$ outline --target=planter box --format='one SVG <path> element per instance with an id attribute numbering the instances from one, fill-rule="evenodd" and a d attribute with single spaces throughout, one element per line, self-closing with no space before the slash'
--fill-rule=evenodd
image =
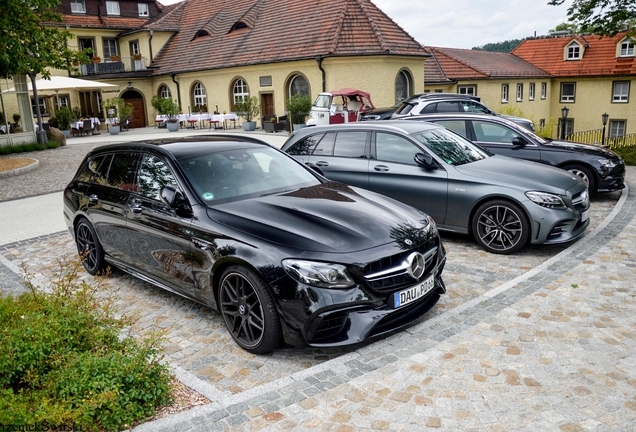
<path id="1" fill-rule="evenodd" d="M 245 131 L 254 131 L 256 128 L 256 121 L 253 121 L 249 122 L 244 122 L 243 121 L 242 126 Z"/>
<path id="2" fill-rule="evenodd" d="M 264 123 L 263 121 L 263 130 L 267 132 L 275 132 L 284 131 L 286 128 L 286 124 L 283 122 L 269 122 L 265 121 Z"/>
<path id="3" fill-rule="evenodd" d="M 165 124 L 168 131 L 170 132 L 174 132 L 179 130 L 179 122 L 166 122 Z"/>
<path id="4" fill-rule="evenodd" d="M 108 126 L 108 130 L 111 135 L 118 135 L 120 132 L 120 126 L 118 125 L 116 126 Z"/>

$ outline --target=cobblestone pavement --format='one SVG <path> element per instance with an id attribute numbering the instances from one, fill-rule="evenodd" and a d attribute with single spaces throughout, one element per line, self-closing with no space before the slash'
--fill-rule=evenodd
<path id="1" fill-rule="evenodd" d="M 636 338 L 634 257 L 636 230 L 633 219 L 636 209 L 633 193 L 636 170 L 629 168 L 630 194 L 606 194 L 593 199 L 592 223 L 585 237 L 571 245 L 532 247 L 513 257 L 486 254 L 465 236 L 443 236 L 449 257 L 444 276 L 449 292 L 427 316 L 416 325 L 388 337 L 345 349 L 281 349 L 263 357 L 242 352 L 231 340 L 218 314 L 117 271 L 105 281 L 110 290 L 118 293 L 120 312 L 140 316 L 133 330 L 144 332 L 156 325 L 168 329 L 167 357 L 180 379 L 207 396 L 213 403 L 140 426 L 137 430 L 330 430 L 339 431 L 370 430 L 566 430 L 636 430 Z M 6 292 L 21 289 L 17 270 L 24 262 L 41 282 L 50 279 L 60 255 L 75 256 L 75 249 L 67 233 L 54 234 L 0 246 L 0 281 Z"/>

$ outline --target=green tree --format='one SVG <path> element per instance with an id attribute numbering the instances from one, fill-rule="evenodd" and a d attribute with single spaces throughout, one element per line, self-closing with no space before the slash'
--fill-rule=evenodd
<path id="1" fill-rule="evenodd" d="M 594 33 L 600 35 L 613 36 L 622 31 L 635 24 L 636 8 L 636 0 L 574 0 L 568 10 L 568 19 L 573 22 L 578 23 L 581 31 Z M 547 4 L 557 6 L 563 4 L 566 0 L 550 0 Z"/>
<path id="2" fill-rule="evenodd" d="M 34 96 L 37 101 L 37 89 L 35 85 L 35 77 L 39 74 L 46 78 L 50 76 L 49 68 L 71 70 L 73 61 L 88 61 L 88 57 L 85 52 L 74 51 L 68 48 L 66 41 L 74 36 L 69 31 L 60 27 L 56 27 L 50 24 L 62 21 L 62 16 L 55 11 L 55 7 L 60 4 L 60 0 L 2 0 L 2 7 L 3 12 L 0 16 L 0 78 L 8 78 L 13 75 L 29 75 L 32 83 Z M 37 140 L 41 143 L 46 143 L 46 135 L 42 127 Z M 39 125 L 41 123 L 41 114 L 38 107 L 36 111 Z"/>
<path id="3" fill-rule="evenodd" d="M 567 31 L 572 34 L 575 34 L 580 33 L 580 26 L 575 23 L 567 22 L 566 22 L 558 24 L 554 29 L 549 30 L 550 33 L 555 32 L 563 31 Z"/>
<path id="4" fill-rule="evenodd" d="M 479 47 L 473 47 L 472 50 L 478 50 L 494 52 L 505 52 L 509 53 L 521 43 L 525 39 L 514 39 L 508 40 L 502 42 L 490 43 L 484 45 Z"/>

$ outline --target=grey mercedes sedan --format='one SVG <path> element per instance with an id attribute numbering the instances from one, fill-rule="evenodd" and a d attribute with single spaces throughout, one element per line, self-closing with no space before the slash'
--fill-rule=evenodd
<path id="1" fill-rule="evenodd" d="M 321 170 L 327 178 L 378 192 L 418 208 L 433 217 L 440 230 L 473 235 L 480 246 L 491 253 L 508 254 L 516 252 L 528 244 L 561 243 L 575 240 L 583 234 L 589 223 L 589 198 L 587 186 L 579 177 L 563 170 L 528 161 L 494 155 L 451 131 L 432 123 L 392 120 L 309 127 L 299 130 L 283 145 L 282 149 L 304 163 Z"/>

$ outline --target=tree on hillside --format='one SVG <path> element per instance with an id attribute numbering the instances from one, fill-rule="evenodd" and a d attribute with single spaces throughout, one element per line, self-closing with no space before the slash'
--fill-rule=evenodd
<path id="1" fill-rule="evenodd" d="M 580 27 L 575 23 L 567 22 L 566 22 L 558 24 L 554 29 L 549 30 L 549 33 L 564 31 L 566 31 L 572 34 L 575 34 L 580 33 Z"/>
<path id="2" fill-rule="evenodd" d="M 635 24 L 636 8 L 636 0 L 573 0 L 572 4 L 568 9 L 568 17 L 570 21 L 578 23 L 581 31 L 594 33 L 600 35 L 612 36 L 616 35 L 619 31 L 624 30 Z M 549 0 L 548 5 L 562 5 L 566 0 Z"/>
<path id="3" fill-rule="evenodd" d="M 13 75 L 29 75 L 32 81 L 34 96 L 37 101 L 37 90 L 35 86 L 35 76 L 40 73 L 44 78 L 50 76 L 48 68 L 71 70 L 72 62 L 78 60 L 88 61 L 87 54 L 71 50 L 67 46 L 67 40 L 74 36 L 67 30 L 43 24 L 62 21 L 61 15 L 55 11 L 55 7 L 60 4 L 60 0 L 2 0 L 4 13 L 0 14 L 0 78 L 7 78 Z M 46 136 L 40 127 L 39 142 L 46 142 Z M 41 115 L 37 109 L 38 124 L 41 124 Z"/>
<path id="4" fill-rule="evenodd" d="M 473 47 L 472 50 L 478 50 L 494 52 L 505 52 L 509 53 L 521 43 L 525 39 L 511 39 L 513 40 L 508 40 L 501 42 L 493 43 L 489 43 L 479 47 Z"/>

